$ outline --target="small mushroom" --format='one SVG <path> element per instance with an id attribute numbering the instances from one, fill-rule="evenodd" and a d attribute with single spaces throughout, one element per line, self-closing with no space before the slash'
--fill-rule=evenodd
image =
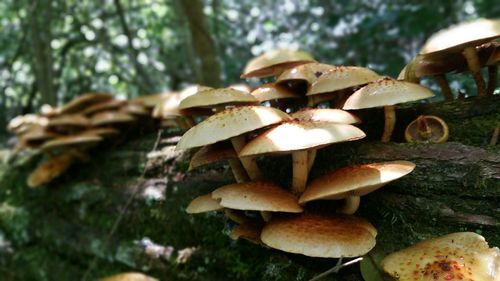
<path id="1" fill-rule="evenodd" d="M 114 125 L 126 123 L 130 123 L 135 121 L 135 119 L 132 115 L 122 112 L 114 111 L 104 111 L 106 112 L 101 112 L 97 113 L 91 117 L 91 125 L 94 127 L 98 127 Z"/>
<path id="2" fill-rule="evenodd" d="M 231 239 L 236 240 L 242 238 L 256 244 L 265 246 L 260 239 L 261 231 L 262 233 L 263 223 L 258 221 L 250 221 L 239 225 L 233 228 L 230 234 Z"/>
<path id="3" fill-rule="evenodd" d="M 242 74 L 241 74 L 240 78 L 262 77 L 275 76 L 281 74 L 284 70 L 295 66 L 314 61 L 313 57 L 309 54 L 303 51 L 288 49 L 273 49 L 275 50 L 268 51 L 259 56 L 254 58 L 247 63 Z"/>
<path id="4" fill-rule="evenodd" d="M 334 65 L 325 64 L 314 62 L 303 64 L 286 70 L 276 79 L 276 84 L 291 90 L 296 93 L 301 95 L 305 95 L 312 83 L 313 83 L 326 72 L 335 67 Z"/>
<path id="5" fill-rule="evenodd" d="M 210 110 L 219 111 L 224 110 L 227 105 L 233 106 L 240 105 L 255 105 L 260 102 L 252 95 L 247 92 L 240 91 L 232 88 L 218 88 L 216 89 L 212 89 L 201 91 L 193 95 L 187 97 L 182 100 L 179 105 L 179 110 L 194 109 L 192 108 L 201 109 L 206 109 Z"/>
<path id="6" fill-rule="evenodd" d="M 346 101 L 343 107 L 344 110 L 352 110 L 384 106 L 385 122 L 384 131 L 382 137 L 382 142 L 389 142 L 396 122 L 395 109 L 394 105 L 396 104 L 418 100 L 433 97 L 434 95 L 429 89 L 420 85 L 413 83 L 395 80 L 390 78 L 384 78 L 371 83 L 361 88 L 351 95 Z"/>
<path id="7" fill-rule="evenodd" d="M 98 280 L 101 281 L 159 281 L 158 279 L 148 276 L 142 273 L 134 272 L 130 272 L 126 273 L 122 273 L 107 277 Z"/>
<path id="8" fill-rule="evenodd" d="M 114 99 L 112 95 L 108 93 L 88 93 L 80 96 L 74 99 L 68 103 L 61 107 L 51 111 L 51 114 L 73 114 L 79 112 L 88 107 L 94 104 L 96 104 Z"/>
<path id="9" fill-rule="evenodd" d="M 381 265 L 384 271 L 396 279 L 402 281 L 426 280 L 447 281 L 455 280 L 474 281 L 498 281 L 500 274 L 500 250 L 495 247 L 490 249 L 485 239 L 481 235 L 471 232 L 458 232 L 439 237 L 421 241 L 408 248 L 395 252 L 387 256 L 382 260 Z"/>
<path id="10" fill-rule="evenodd" d="M 359 207 L 360 197 L 378 189 L 383 186 L 393 181 L 410 173 L 415 167 L 414 163 L 407 161 L 391 161 L 385 162 L 348 166 L 324 175 L 314 180 L 311 184 L 307 186 L 303 194 L 299 199 L 300 204 L 315 200 L 331 200 L 346 199 L 345 204 L 340 211 L 345 214 L 354 214 Z"/>
<path id="11" fill-rule="evenodd" d="M 92 122 L 88 118 L 81 114 L 66 114 L 62 115 L 58 115 L 49 119 L 46 128 L 49 130 L 61 133 L 71 134 L 84 129 L 90 126 Z"/>
<path id="12" fill-rule="evenodd" d="M 375 246 L 377 231 L 368 221 L 358 217 L 341 215 L 328 215 L 306 212 L 299 214 L 288 214 L 279 216 L 275 216 L 263 227 L 261 235 L 261 239 L 264 244 L 270 247 L 287 252 L 301 254 L 313 257 L 333 258 L 362 256 L 367 253 Z"/>
<path id="13" fill-rule="evenodd" d="M 202 213 L 204 212 L 215 211 L 223 209 L 223 208 L 219 203 L 217 200 L 213 199 L 211 193 L 203 195 L 197 197 L 190 202 L 185 211 L 189 214 Z"/>
<path id="14" fill-rule="evenodd" d="M 91 147 L 95 145 L 103 140 L 101 136 L 89 134 L 77 134 L 79 135 L 62 136 L 45 142 L 40 147 L 42 150 L 49 151 L 60 149 L 64 149 L 73 147 L 77 147 L 82 149 Z"/>
<path id="15" fill-rule="evenodd" d="M 284 111 L 288 111 L 287 110 L 289 103 L 285 103 L 284 100 L 296 100 L 302 97 L 293 92 L 286 87 L 280 86 L 274 83 L 267 83 L 262 85 L 261 85 L 249 94 L 254 96 L 261 104 L 268 102 L 271 106 L 279 109 Z"/>
<path id="16" fill-rule="evenodd" d="M 449 130 L 447 125 L 445 121 L 437 116 L 427 115 L 421 115 L 407 126 L 405 132 L 405 138 L 407 142 L 422 142 L 441 143 L 446 142 L 449 136 Z"/>

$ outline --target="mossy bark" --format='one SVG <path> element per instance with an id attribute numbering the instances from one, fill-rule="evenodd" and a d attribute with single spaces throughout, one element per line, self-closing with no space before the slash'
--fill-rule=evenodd
<path id="1" fill-rule="evenodd" d="M 231 241 L 227 234 L 233 224 L 220 213 L 188 215 L 183 210 L 193 198 L 234 180 L 228 167 L 221 163 L 186 174 L 190 154 L 174 152 L 172 142 L 162 141 L 155 157 L 145 157 L 154 145 L 156 133 L 139 137 L 118 148 L 95 150 L 91 161 L 71 168 L 69 172 L 49 185 L 34 189 L 28 188 L 24 181 L 42 156 L 31 153 L 13 156 L 10 151 L 4 151 L 0 165 L 0 272 L 3 280 L 80 280 L 95 259 L 95 264 L 87 276 L 89 280 L 123 271 L 143 271 L 162 280 L 307 280 L 334 265 L 336 261 L 331 259 L 316 259 L 263 248 L 245 241 Z M 403 159 L 415 162 L 418 166 L 411 174 L 369 195 L 362 197 L 358 215 L 367 218 L 378 229 L 377 244 L 384 253 L 396 250 L 422 239 L 457 231 L 474 231 L 480 233 L 494 246 L 500 246 L 500 210 L 498 204 L 500 193 L 500 155 L 498 146 L 487 146 L 489 138 L 500 119 L 500 96 L 396 108 L 397 119 L 395 141 L 399 140 L 406 124 L 420 114 L 435 114 L 446 120 L 450 127 L 450 142 L 442 144 L 379 143 L 383 125 L 383 110 L 358 112 L 363 120 L 369 120 L 362 125 L 368 135 L 366 140 L 335 145 L 319 150 L 310 175 L 311 179 L 348 164 Z M 264 176 L 286 186 L 291 186 L 291 156 L 258 158 Z M 343 269 L 328 280 L 362 280 L 357 265 Z M 196 252 L 184 263 L 176 262 L 178 250 L 196 246 Z M 123 218 L 113 235 L 108 239 L 114 223 L 124 208 Z M 309 207 L 328 210 L 334 204 L 318 202 Z"/>

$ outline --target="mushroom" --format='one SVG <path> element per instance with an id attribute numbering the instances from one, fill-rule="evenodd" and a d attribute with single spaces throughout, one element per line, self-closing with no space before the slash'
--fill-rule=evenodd
<path id="1" fill-rule="evenodd" d="M 87 134 L 77 134 L 79 135 L 62 136 L 45 142 L 40 147 L 42 150 L 49 151 L 60 149 L 64 149 L 72 147 L 84 148 L 88 148 L 102 141 L 102 137 L 97 135 Z"/>
<path id="2" fill-rule="evenodd" d="M 211 193 L 203 195 L 197 197 L 190 202 L 185 211 L 189 214 L 202 213 L 204 212 L 215 211 L 223 209 L 223 208 L 219 203 L 217 200 L 213 199 Z"/>
<path id="3" fill-rule="evenodd" d="M 122 273 L 107 277 L 98 280 L 101 281 L 159 281 L 158 279 L 148 276 L 142 273 L 134 272 L 130 272 L 126 273 Z"/>
<path id="4" fill-rule="evenodd" d="M 39 147 L 43 142 L 57 137 L 61 135 L 49 131 L 48 132 L 44 126 L 33 125 L 28 128 L 28 130 L 20 135 L 16 147 L 17 151 L 29 147 Z"/>
<path id="5" fill-rule="evenodd" d="M 287 106 L 282 104 L 284 99 L 300 99 L 301 97 L 288 89 L 286 87 L 280 86 L 274 83 L 267 83 L 260 86 L 250 93 L 253 96 L 261 103 L 269 102 L 271 106 L 279 109 L 285 111 L 287 110 Z"/>
<path id="6" fill-rule="evenodd" d="M 91 117 L 91 124 L 93 127 L 97 127 L 113 125 L 126 123 L 130 123 L 136 120 L 135 119 L 135 118 L 129 114 L 122 112 L 114 111 L 104 111 L 106 112 L 101 112 L 97 113 Z"/>
<path id="7" fill-rule="evenodd" d="M 242 238 L 259 245 L 265 246 L 260 239 L 261 232 L 263 227 L 263 223 L 258 221 L 250 221 L 241 224 L 233 228 L 230 234 L 230 238 L 234 240 L 236 240 Z"/>
<path id="8" fill-rule="evenodd" d="M 449 130 L 447 125 L 445 121 L 437 116 L 427 115 L 421 115 L 413 121 L 406 127 L 405 134 L 405 138 L 407 142 L 422 142 L 441 143 L 446 142 L 449 136 Z"/>
<path id="9" fill-rule="evenodd" d="M 240 105 L 254 105 L 260 102 L 253 96 L 247 92 L 245 92 L 231 88 L 218 88 L 216 89 L 212 89 L 201 91 L 193 95 L 187 97 L 182 100 L 179 105 L 179 110 L 196 109 L 204 109 L 211 110 L 215 112 L 219 111 L 224 110 L 227 105 L 233 106 Z"/>
<path id="10" fill-rule="evenodd" d="M 260 106 L 243 106 L 224 110 L 209 117 L 200 123 L 188 130 L 181 138 L 176 147 L 177 150 L 192 148 L 206 145 L 229 139 L 237 153 L 246 143 L 244 134 L 260 128 L 291 119 L 287 114 L 275 108 Z M 253 180 L 261 178 L 260 171 L 257 166 L 254 159 L 240 159 L 250 178 Z"/>
<path id="11" fill-rule="evenodd" d="M 82 114 L 63 114 L 65 115 L 60 115 L 50 118 L 46 126 L 47 129 L 53 131 L 61 133 L 73 133 L 77 131 L 82 130 L 90 126 L 91 124 L 90 120 Z"/>
<path id="12" fill-rule="evenodd" d="M 245 67 L 243 72 L 239 78 L 264 77 L 279 75 L 286 69 L 302 64 L 314 61 L 313 57 L 309 54 L 303 51 L 287 49 L 273 49 L 275 50 L 268 51 L 249 61 Z"/>
<path id="13" fill-rule="evenodd" d="M 408 248 L 395 252 L 387 256 L 382 260 L 381 265 L 384 271 L 396 279 L 402 281 L 426 280 L 447 281 L 453 280 L 476 281 L 498 281 L 500 274 L 500 250 L 495 247 L 490 249 L 485 239 L 481 235 L 471 232 L 458 232 L 439 237 L 421 241 Z"/>
<path id="14" fill-rule="evenodd" d="M 340 212 L 346 214 L 351 214 L 355 213 L 359 206 L 361 196 L 365 195 L 395 180 L 408 174 L 415 168 L 415 164 L 411 162 L 398 160 L 400 161 L 393 161 L 367 164 L 348 166 L 324 175 L 316 179 L 307 187 L 302 195 L 299 199 L 300 204 L 315 200 L 332 200 L 345 199 L 345 203 Z"/>
<path id="15" fill-rule="evenodd" d="M 451 54 L 461 53 L 467 61 L 468 67 L 476 83 L 478 96 L 485 96 L 486 92 L 486 88 L 485 83 L 480 71 L 480 65 L 475 47 L 484 43 L 491 41 L 496 38 L 500 37 L 500 19 L 476 19 L 476 20 L 455 25 L 436 33 L 430 37 L 421 49 L 420 54 L 437 59 L 444 57 Z"/>
<path id="16" fill-rule="evenodd" d="M 76 98 L 71 101 L 63 106 L 52 111 L 51 111 L 50 115 L 57 114 L 73 114 L 81 111 L 91 105 L 111 100 L 114 99 L 112 95 L 108 93 L 87 93 Z"/>
<path id="17" fill-rule="evenodd" d="M 316 213 L 305 212 L 300 214 L 288 214 L 279 216 L 275 216 L 264 226 L 260 237 L 263 243 L 270 247 L 287 252 L 301 254 L 313 257 L 333 258 L 362 256 L 367 253 L 375 246 L 377 231 L 368 221 L 358 217 L 342 215 L 327 215 Z"/>
<path id="18" fill-rule="evenodd" d="M 312 83 L 316 81 L 321 75 L 336 66 L 314 62 L 311 62 L 305 64 L 299 65 L 284 71 L 276 80 L 276 84 L 287 88 L 298 94 L 303 95 L 307 92 Z"/>
<path id="19" fill-rule="evenodd" d="M 351 95 L 346 101 L 342 109 L 348 110 L 369 108 L 383 106 L 385 115 L 385 122 L 384 131 L 382 137 L 382 142 L 389 142 L 393 131 L 396 120 L 394 104 L 396 104 L 419 100 L 435 96 L 429 89 L 418 84 L 402 81 L 395 80 L 390 78 L 384 78 L 371 83 L 361 88 Z"/>
<path id="20" fill-rule="evenodd" d="M 109 100 L 94 104 L 86 108 L 82 111 L 82 114 L 88 116 L 107 110 L 114 110 L 119 108 L 125 103 L 127 103 L 123 100 L 119 100 L 111 99 L 113 100 Z"/>
<path id="21" fill-rule="evenodd" d="M 360 86 L 377 80 L 381 78 L 379 75 L 370 69 L 362 67 L 352 66 L 335 66 L 324 73 L 313 82 L 306 95 L 309 99 L 309 105 L 313 106 L 318 103 L 325 100 L 330 100 L 337 96 L 337 105 L 341 105 L 345 94 L 344 90 Z M 351 89 L 349 93 L 353 93 Z"/>

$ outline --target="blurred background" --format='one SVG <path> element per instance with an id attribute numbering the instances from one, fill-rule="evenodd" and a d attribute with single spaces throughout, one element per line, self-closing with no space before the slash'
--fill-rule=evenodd
<path id="1" fill-rule="evenodd" d="M 198 83 L 213 86 L 220 86 L 240 82 L 239 74 L 250 58 L 274 47 L 300 48 L 313 54 L 317 60 L 330 64 L 367 66 L 382 74 L 396 76 L 405 64 L 416 54 L 423 43 L 431 34 L 454 23 L 480 17 L 500 17 L 500 5 L 493 0 L 413 1 L 348 0 L 331 1 L 321 0 L 293 0 L 271 1 L 239 0 L 66 0 L 1 0 L 0 5 L 0 131 L 4 132 L 7 121 L 16 115 L 38 111 L 42 104 L 60 105 L 85 92 L 98 91 L 112 92 L 117 97 L 128 98 L 146 94 L 178 90 L 189 84 Z M 464 85 L 456 80 L 451 87 L 460 88 Z"/>

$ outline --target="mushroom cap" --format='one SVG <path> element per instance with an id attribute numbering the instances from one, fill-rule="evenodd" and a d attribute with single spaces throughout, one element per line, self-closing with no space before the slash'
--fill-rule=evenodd
<path id="1" fill-rule="evenodd" d="M 59 137 L 48 141 L 44 143 L 41 147 L 41 149 L 46 150 L 57 148 L 63 148 L 75 146 L 84 146 L 84 147 L 93 145 L 101 141 L 102 141 L 102 137 L 96 135 L 84 134 L 77 134 L 79 135 L 74 135 Z"/>
<path id="2" fill-rule="evenodd" d="M 351 196 L 363 196 L 411 172 L 415 167 L 414 163 L 407 161 L 398 160 L 394 161 L 348 166 L 326 174 L 316 179 L 310 184 L 306 188 L 299 200 L 300 204 L 315 200 L 333 200 L 342 199 Z"/>
<path id="3" fill-rule="evenodd" d="M 204 146 L 193 155 L 190 161 L 189 167 L 189 171 L 198 167 L 201 166 L 220 161 L 239 157 L 238 156 L 230 142 L 219 142 L 210 145 Z"/>
<path id="4" fill-rule="evenodd" d="M 303 51 L 287 49 L 274 49 L 254 58 L 247 63 L 242 74 L 241 74 L 240 78 L 261 77 L 273 76 L 279 74 L 285 69 L 298 65 L 313 61 L 315 60 L 311 55 Z"/>
<path id="5" fill-rule="evenodd" d="M 165 118 L 173 116 L 182 116 L 181 111 L 180 113 L 179 105 L 183 97 L 180 93 L 171 93 L 167 96 L 161 101 L 156 104 L 152 112 L 152 117 L 155 118 Z"/>
<path id="6" fill-rule="evenodd" d="M 321 121 L 337 123 L 346 124 L 356 124 L 361 123 L 360 119 L 354 115 L 346 111 L 340 109 L 322 108 L 306 108 L 290 114 L 291 117 L 296 120 L 310 122 L 317 122 Z"/>
<path id="7" fill-rule="evenodd" d="M 205 194 L 207 195 L 202 195 L 197 197 L 190 202 L 186 209 L 186 212 L 190 214 L 207 212 L 220 210 L 224 208 L 219 204 L 218 200 L 213 199 L 211 194 Z"/>
<path id="8" fill-rule="evenodd" d="M 276 83 L 267 83 L 260 86 L 249 94 L 253 96 L 260 102 L 272 100 L 282 99 L 289 98 L 300 98 L 300 96 L 294 93 L 288 89 L 275 84 Z"/>
<path id="9" fill-rule="evenodd" d="M 104 110 L 111 110 L 119 108 L 121 105 L 125 103 L 125 101 L 123 100 L 119 100 L 111 99 L 113 100 L 109 100 L 94 104 L 84 109 L 82 113 L 85 115 L 91 115 Z"/>
<path id="10" fill-rule="evenodd" d="M 487 243 L 481 235 L 471 232 L 458 232 L 427 240 L 421 241 L 405 249 L 393 253 L 387 256 L 382 260 L 381 265 L 387 273 L 401 281 L 426 280 L 446 281 L 451 280 L 497 281 L 500 274 L 500 250 L 497 248 L 489 248 Z"/>
<path id="11" fill-rule="evenodd" d="M 195 94 L 185 98 L 180 102 L 179 107 L 181 109 L 196 108 L 201 107 L 205 108 L 208 107 L 212 107 L 220 105 L 227 105 L 250 104 L 257 104 L 259 101 L 255 97 L 248 93 L 238 90 L 231 88 L 220 88 L 216 89 L 213 89 L 201 91 Z"/>
<path id="12" fill-rule="evenodd" d="M 193 127 L 186 132 L 178 143 L 176 149 L 185 149 L 202 146 L 224 140 L 276 123 L 291 119 L 286 113 L 274 108 L 262 106 L 243 106 L 224 110 L 209 117 L 202 122 Z"/>
<path id="13" fill-rule="evenodd" d="M 41 116 L 34 114 L 26 114 L 24 115 L 20 115 L 10 120 L 7 126 L 7 130 L 10 132 L 17 134 L 21 134 L 27 131 L 30 127 L 35 126 L 46 126 L 48 123 L 48 118 L 43 116 Z"/>
<path id="14" fill-rule="evenodd" d="M 27 185 L 33 188 L 49 182 L 64 173 L 73 163 L 76 159 L 75 155 L 69 151 L 66 151 L 61 154 L 57 156 L 49 158 L 40 164 L 29 176 L 27 180 Z"/>
<path id="15" fill-rule="evenodd" d="M 135 102 L 128 102 L 124 104 L 120 107 L 119 111 L 122 112 L 129 114 L 140 116 L 149 116 L 151 115 L 151 111 L 146 108 L 145 106 L 140 103 Z"/>
<path id="16" fill-rule="evenodd" d="M 42 126 L 35 125 L 30 127 L 27 131 L 22 134 L 21 133 L 20 139 L 28 141 L 34 141 L 51 139 L 59 136 L 60 135 L 46 130 L 46 128 Z"/>
<path id="17" fill-rule="evenodd" d="M 494 39 L 500 37 L 500 19 L 486 19 L 482 18 L 467 22 L 458 24 L 437 32 L 428 39 L 420 51 L 421 54 L 430 55 L 438 55 L 446 53 L 460 52 L 465 48 L 469 46 L 477 46 L 483 43 L 485 43 Z"/>
<path id="18" fill-rule="evenodd" d="M 48 122 L 47 127 L 49 128 L 61 126 L 70 126 L 81 127 L 85 127 L 89 126 L 91 122 L 88 118 L 81 114 L 67 114 L 63 115 L 59 115 L 49 119 Z"/>
<path id="19" fill-rule="evenodd" d="M 256 222 L 250 221 L 241 224 L 233 228 L 230 234 L 231 239 L 236 240 L 242 238 L 250 241 L 251 242 L 258 244 L 262 244 L 260 237 L 263 226 L 263 222 Z"/>
<path id="20" fill-rule="evenodd" d="M 78 112 L 87 107 L 93 104 L 99 103 L 113 99 L 112 95 L 108 93 L 87 93 L 76 98 L 60 108 L 56 109 L 55 112 L 62 114 L 74 113 Z"/>
<path id="21" fill-rule="evenodd" d="M 149 108 L 152 108 L 166 99 L 170 99 L 169 98 L 174 92 L 163 92 L 161 93 L 149 95 L 144 95 L 136 97 L 130 100 L 130 102 L 136 102 L 140 103 Z"/>
<path id="22" fill-rule="evenodd" d="M 383 106 L 387 106 L 433 97 L 434 95 L 429 89 L 418 84 L 386 78 L 371 83 L 361 88 L 351 95 L 346 101 L 343 107 L 345 110 L 369 108 Z"/>
<path id="23" fill-rule="evenodd" d="M 298 213 L 303 211 L 302 207 L 297 202 L 297 198 L 292 194 L 281 187 L 273 183 L 265 181 L 253 181 L 251 182 L 235 183 L 220 187 L 212 192 L 212 198 L 219 200 L 219 204 L 223 207 L 240 210 L 264 211 L 279 212 L 287 212 Z"/>
<path id="24" fill-rule="evenodd" d="M 363 138 L 367 135 L 357 127 L 351 125 L 328 122 L 314 122 L 288 121 L 269 129 L 252 140 L 243 147 L 239 154 L 241 156 L 246 156 L 277 153 L 289 153 L 294 151 L 318 148 L 331 144 L 340 142 L 351 141 Z"/>
<path id="25" fill-rule="evenodd" d="M 98 280 L 101 281 L 159 281 L 158 279 L 154 278 L 151 277 L 141 273 L 135 272 L 129 272 L 127 273 L 122 273 L 118 274 L 108 277 L 100 279 Z"/>
<path id="26" fill-rule="evenodd" d="M 445 121 L 437 116 L 427 115 L 422 115 L 413 121 L 406 127 L 405 132 L 405 138 L 407 142 L 422 142 L 441 143 L 446 142 L 449 136 L 449 129 Z M 424 118 L 429 130 L 428 135 L 424 135 L 420 133 L 419 124 L 419 119 Z"/>
<path id="27" fill-rule="evenodd" d="M 91 117 L 91 122 L 92 126 L 102 126 L 106 125 L 123 123 L 127 123 L 135 121 L 135 119 L 132 115 L 122 112 L 116 112 L 107 111 L 105 112 L 100 112 L 96 114 Z"/>
<path id="28" fill-rule="evenodd" d="M 271 219 L 264 227 L 261 234 L 261 239 L 263 243 L 272 248 L 278 249 L 287 252 L 301 254 L 313 257 L 335 258 L 344 257 L 354 257 L 364 255 L 374 247 L 376 242 L 375 238 L 377 233 L 376 229 L 367 221 L 358 217 L 343 215 L 327 215 L 305 212 L 297 215 L 273 216 Z"/>
<path id="29" fill-rule="evenodd" d="M 324 64 L 316 62 L 309 62 L 311 63 L 302 64 L 286 70 L 278 77 L 276 83 L 279 84 L 292 80 L 299 80 L 306 81 L 310 85 L 325 73 L 332 69 L 336 67 L 328 64 Z"/>
<path id="30" fill-rule="evenodd" d="M 311 86 L 306 95 L 310 96 L 311 95 L 327 93 L 362 85 L 375 81 L 381 78 L 379 75 L 372 70 L 367 68 L 354 66 L 337 66 L 322 74 Z"/>
<path id="31" fill-rule="evenodd" d="M 81 135 L 95 135 L 100 136 L 104 138 L 118 135 L 119 133 L 120 135 L 120 131 L 114 128 L 104 127 L 100 128 L 92 128 L 86 129 L 86 130 L 79 133 Z"/>

